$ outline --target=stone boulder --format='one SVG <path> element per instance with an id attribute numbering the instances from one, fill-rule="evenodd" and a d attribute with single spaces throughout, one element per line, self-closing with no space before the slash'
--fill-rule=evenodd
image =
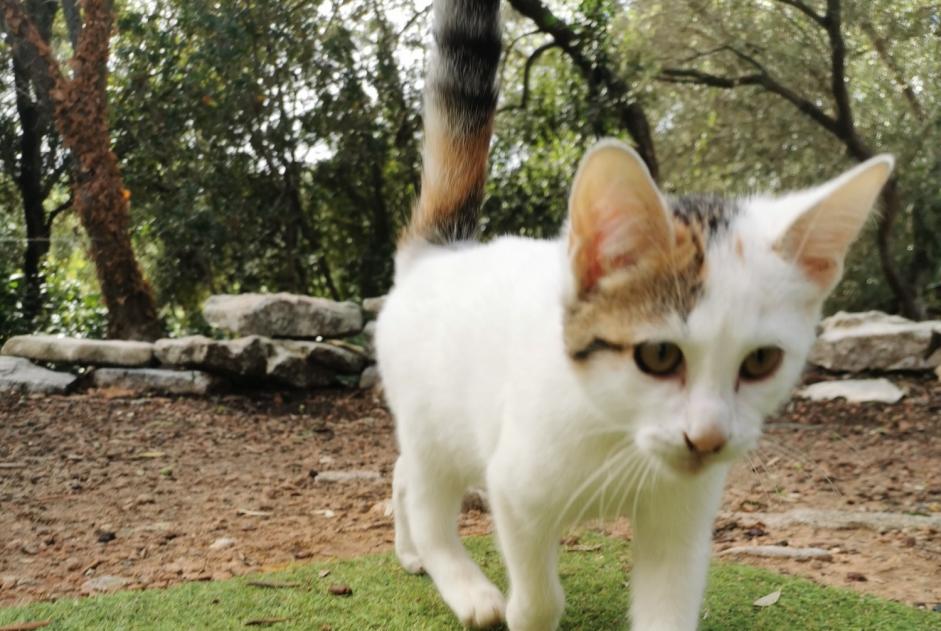
<path id="1" fill-rule="evenodd" d="M 378 296 L 380 297 L 367 298 L 363 300 L 362 307 L 364 312 L 369 316 L 373 318 L 378 317 L 379 314 L 386 300 L 386 296 Z"/>
<path id="2" fill-rule="evenodd" d="M 74 375 L 52 371 L 35 365 L 26 359 L 15 357 L 0 357 L 0 392 L 7 391 L 14 391 L 32 394 L 65 394 L 70 390 L 77 379 Z"/>
<path id="3" fill-rule="evenodd" d="M 859 313 L 838 313 L 821 322 L 821 331 L 808 359 L 814 364 L 830 370 L 850 372 L 879 371 L 929 370 L 941 365 L 941 321 L 916 322 L 877 311 Z"/>
<path id="4" fill-rule="evenodd" d="M 302 338 L 306 339 L 343 337 L 359 333 L 363 327 L 363 314 L 360 306 L 350 302 L 337 302 L 326 299 L 282 293 L 268 294 L 217 295 L 210 298 L 203 307 L 203 316 L 212 326 L 240 335 L 256 335 L 275 338 Z"/>
<path id="5" fill-rule="evenodd" d="M 223 382 L 217 377 L 204 372 L 187 370 L 145 369 L 100 368 L 94 371 L 91 376 L 92 385 L 99 388 L 116 388 L 137 393 L 150 393 L 203 396 L 219 388 Z"/>
<path id="6" fill-rule="evenodd" d="M 191 336 L 182 338 L 158 340 L 155 345 L 155 355 L 162 365 L 183 368 L 193 368 L 225 375 L 248 377 L 264 377 L 267 373 L 268 351 L 264 338 L 252 336 L 231 340 L 220 341 L 201 336 Z"/>
<path id="7" fill-rule="evenodd" d="M 12 337 L 6 342 L 0 352 L 4 355 L 19 357 L 41 362 L 82 365 L 103 366 L 144 367 L 152 364 L 154 359 L 154 345 L 146 342 L 108 340 L 108 341 L 58 337 L 42 335 Z"/>
<path id="8" fill-rule="evenodd" d="M 365 327 L 363 331 L 363 342 L 365 347 L 364 349 L 367 355 L 370 359 L 375 360 L 376 349 L 375 346 L 375 337 L 377 324 L 376 321 L 370 321 Z"/>
<path id="9" fill-rule="evenodd" d="M 851 403 L 862 403 L 873 402 L 893 404 L 905 397 L 905 392 L 888 380 L 880 378 L 880 379 L 847 380 L 839 381 L 826 381 L 813 384 L 802 389 L 798 392 L 799 396 L 815 401 L 826 400 L 844 399 Z"/>
<path id="10" fill-rule="evenodd" d="M 352 346 L 337 342 L 328 343 L 297 340 L 279 340 L 256 336 L 221 341 L 199 336 L 185 338 L 161 340 L 156 343 L 156 354 L 161 363 L 168 366 L 201 370 L 234 377 L 267 380 L 299 388 L 321 387 L 336 383 L 336 374 L 358 374 L 367 363 L 366 357 Z"/>

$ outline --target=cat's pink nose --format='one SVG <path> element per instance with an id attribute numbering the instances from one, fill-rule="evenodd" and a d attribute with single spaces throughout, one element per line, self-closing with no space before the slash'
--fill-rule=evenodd
<path id="1" fill-rule="evenodd" d="M 697 428 L 689 433 L 684 432 L 684 437 L 687 448 L 692 452 L 702 455 L 717 453 L 723 448 L 728 439 L 726 432 L 718 424 L 710 424 Z"/>

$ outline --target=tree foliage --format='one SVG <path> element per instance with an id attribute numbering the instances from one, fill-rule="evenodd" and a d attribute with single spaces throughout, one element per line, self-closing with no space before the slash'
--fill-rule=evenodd
<path id="1" fill-rule="evenodd" d="M 872 153 L 891 150 L 899 159 L 894 198 L 857 249 L 831 308 L 879 308 L 931 315 L 938 312 L 941 266 L 941 90 L 935 78 L 941 56 L 941 10 L 930 0 L 872 3 L 861 0 L 581 0 L 509 0 L 506 11 L 507 49 L 501 73 L 503 87 L 482 229 L 483 238 L 505 233 L 552 237 L 564 221 L 568 187 L 581 153 L 600 135 L 623 136 L 637 147 L 669 191 L 789 189 L 818 182 Z M 399 0 L 312 0 L 196 3 L 179 0 L 129 0 L 117 6 L 108 88 L 113 146 L 131 203 L 130 228 L 143 270 L 154 286 L 161 315 L 174 330 L 200 330 L 199 304 L 212 292 L 293 291 L 346 299 L 381 294 L 391 285 L 394 244 L 416 194 L 419 179 L 422 69 L 428 44 L 428 7 Z M 0 254 L 0 300 L 9 303 L 0 330 L 92 328 L 100 309 L 94 277 L 80 267 L 93 242 L 77 236 L 75 219 L 66 214 L 50 226 L 51 250 L 39 299 L 48 304 L 31 315 L 26 308 L 25 256 L 17 247 Z M 0 53 L 0 240 L 25 238 L 23 186 L 17 186 L 24 126 L 18 112 L 14 56 L 8 46 Z M 41 206 L 46 219 L 68 199 L 68 183 L 54 178 L 62 163 L 56 134 L 46 134 L 42 178 L 51 184 Z M 68 47 L 67 11 L 58 11 L 50 27 Z M 75 304 L 74 317 L 52 321 L 52 313 L 67 312 Z"/>

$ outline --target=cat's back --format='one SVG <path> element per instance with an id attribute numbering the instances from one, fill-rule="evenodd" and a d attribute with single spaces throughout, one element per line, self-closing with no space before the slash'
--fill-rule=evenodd
<path id="1" fill-rule="evenodd" d="M 397 336 L 410 331 L 424 339 L 445 336 L 454 345 L 462 341 L 453 337 L 460 331 L 476 330 L 475 338 L 498 337 L 502 330 L 510 334 L 514 324 L 534 310 L 544 312 L 548 303 L 557 304 L 559 299 L 562 256 L 558 241 L 539 240 L 516 237 L 502 237 L 486 244 L 468 243 L 441 247 L 424 245 L 424 251 L 399 258 L 395 284 L 386 301 L 378 324 L 377 343 L 393 328 Z"/>
<path id="2" fill-rule="evenodd" d="M 538 350 L 557 343 L 561 321 L 561 282 L 564 258 L 559 242 L 510 237 L 504 237 L 485 244 L 461 244 L 444 247 L 427 246 L 425 251 L 400 256 L 395 284 L 386 301 L 378 321 L 376 336 L 377 359 L 387 397 L 393 409 L 420 405 L 435 408 L 435 416 L 478 417 L 494 413 L 488 406 L 499 405 L 502 391 L 511 380 L 509 375 Z"/>

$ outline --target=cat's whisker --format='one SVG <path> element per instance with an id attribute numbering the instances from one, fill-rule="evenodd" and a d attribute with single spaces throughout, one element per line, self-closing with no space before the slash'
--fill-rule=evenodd
<path id="1" fill-rule="evenodd" d="M 763 495 L 766 502 L 771 503 L 772 497 L 764 483 L 762 476 L 758 474 L 757 468 L 755 465 L 755 459 L 756 459 L 767 476 L 770 477 L 770 473 L 759 450 L 755 450 L 752 452 L 747 452 L 745 455 L 748 465 L 753 477 L 757 480 Z"/>
<path id="2" fill-rule="evenodd" d="M 615 467 L 619 470 L 627 466 L 631 458 L 622 458 L 625 454 L 630 455 L 625 448 L 616 451 L 605 466 L 606 474 L 605 482 L 598 487 L 587 500 L 582 502 L 581 508 L 575 519 L 571 521 L 573 526 L 578 526 L 587 512 L 591 510 L 600 494 L 601 496 L 601 506 L 597 513 L 600 520 L 604 521 L 604 509 L 603 498 L 611 479 L 610 473 L 612 468 Z"/>
<path id="3" fill-rule="evenodd" d="M 582 494 L 603 475 L 605 475 L 608 467 L 612 466 L 627 445 L 629 439 L 625 437 L 590 475 L 586 477 L 572 493 L 566 503 L 556 516 L 556 522 L 554 525 L 557 529 L 561 526 L 563 521 L 567 521 L 571 524 L 574 520 L 567 520 L 567 516 L 568 512 L 576 502 L 580 500 Z"/>

